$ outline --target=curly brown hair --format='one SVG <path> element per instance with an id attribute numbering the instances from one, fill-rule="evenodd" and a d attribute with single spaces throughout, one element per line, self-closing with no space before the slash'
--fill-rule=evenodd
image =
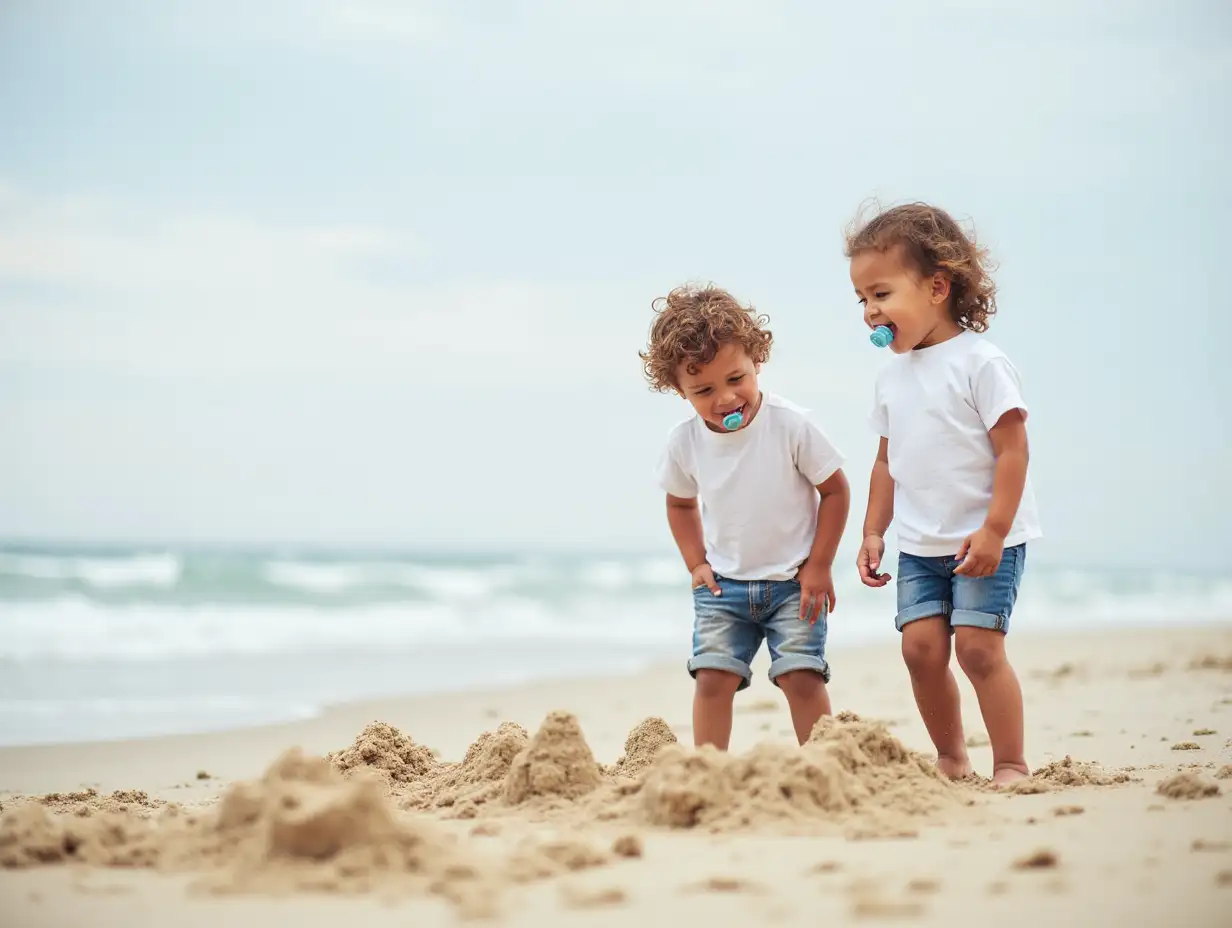
<path id="1" fill-rule="evenodd" d="M 991 266 L 986 249 L 976 243 L 974 234 L 968 234 L 945 210 L 929 204 L 916 202 L 898 206 L 877 213 L 872 219 L 865 221 L 858 217 L 846 234 L 845 254 L 849 259 L 861 252 L 872 250 L 883 252 L 901 245 L 905 255 L 923 277 L 940 272 L 951 281 L 950 311 L 954 320 L 962 327 L 977 332 L 986 332 L 991 317 L 996 313 L 996 286 L 990 274 Z"/>
<path id="2" fill-rule="evenodd" d="M 721 345 L 732 341 L 741 345 L 755 364 L 763 363 L 768 359 L 773 338 L 771 331 L 765 328 L 768 317 L 740 304 L 730 293 L 712 284 L 704 286 L 686 285 L 674 289 L 666 296 L 655 299 L 651 304 L 656 316 L 650 330 L 648 349 L 639 353 L 646 377 L 652 389 L 663 392 L 680 389 L 677 372 L 682 363 L 687 364 L 686 370 L 691 374 L 713 360 Z"/>

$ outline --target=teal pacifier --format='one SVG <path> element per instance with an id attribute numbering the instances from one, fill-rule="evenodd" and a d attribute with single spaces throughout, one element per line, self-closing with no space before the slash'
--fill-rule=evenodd
<path id="1" fill-rule="evenodd" d="M 739 429 L 743 423 L 743 415 L 742 411 L 735 411 L 724 416 L 722 423 L 723 427 L 729 431 L 733 431 Z"/>
<path id="2" fill-rule="evenodd" d="M 889 345 L 893 341 L 894 335 L 893 331 L 887 326 L 883 325 L 878 325 L 870 334 L 870 340 L 875 347 L 883 348 Z"/>

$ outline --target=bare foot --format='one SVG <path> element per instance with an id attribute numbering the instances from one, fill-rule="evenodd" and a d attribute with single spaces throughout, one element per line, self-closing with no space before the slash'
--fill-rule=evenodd
<path id="1" fill-rule="evenodd" d="M 993 781 L 995 785 L 1002 786 L 1008 785 L 1017 781 L 1029 778 L 1029 774 L 1019 769 L 1011 767 L 1003 767 L 994 771 L 993 776 Z"/>
<path id="2" fill-rule="evenodd" d="M 939 755 L 935 765 L 942 775 L 951 780 L 961 780 L 971 775 L 973 771 L 968 758 L 964 757 L 958 758 L 947 755 Z"/>

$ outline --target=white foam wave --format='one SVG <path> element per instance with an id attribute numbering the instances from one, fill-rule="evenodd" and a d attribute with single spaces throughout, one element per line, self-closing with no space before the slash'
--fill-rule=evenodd
<path id="1" fill-rule="evenodd" d="M 262 573 L 266 581 L 274 585 L 318 595 L 336 595 L 371 587 L 392 587 L 418 591 L 443 599 L 477 599 L 489 595 L 510 584 L 518 576 L 512 568 L 494 567 L 479 569 L 436 567 L 394 562 L 341 563 L 337 562 L 274 561 L 263 566 Z"/>
<path id="2" fill-rule="evenodd" d="M 113 589 L 127 587 L 145 587 L 172 588 L 178 583 L 183 569 L 181 557 L 170 553 L 115 557 L 57 557 L 42 555 L 28 555 L 0 554 L 0 574 L 42 580 L 77 580 L 99 589 Z"/>
<path id="3" fill-rule="evenodd" d="M 500 598 L 471 611 L 446 603 L 377 604 L 340 610 L 302 606 L 167 606 L 144 603 L 110 607 L 76 595 L 51 601 L 10 602 L 0 610 L 0 659 L 123 660 L 145 661 L 215 655 L 252 655 L 356 649 L 365 651 L 430 647 L 434 643 L 458 644 L 473 640 L 477 649 L 490 650 L 502 641 L 531 639 L 656 642 L 688 634 L 692 616 L 677 603 L 664 603 L 633 615 L 602 602 L 577 603 L 554 609 L 534 600 L 515 596 Z"/>

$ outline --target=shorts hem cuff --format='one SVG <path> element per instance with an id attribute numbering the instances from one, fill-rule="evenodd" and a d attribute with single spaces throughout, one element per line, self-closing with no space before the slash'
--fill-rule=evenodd
<path id="1" fill-rule="evenodd" d="M 777 677 L 787 672 L 799 670 L 811 670 L 820 674 L 826 683 L 830 683 L 831 673 L 828 663 L 822 658 L 805 655 L 792 655 L 779 658 L 771 663 L 768 673 L 771 682 L 775 682 Z"/>
<path id="2" fill-rule="evenodd" d="M 916 620 L 938 616 L 948 616 L 953 612 L 952 603 L 944 601 L 930 601 L 911 606 L 899 612 L 895 620 L 896 629 L 901 632 L 905 625 Z"/>
<path id="3" fill-rule="evenodd" d="M 1008 632 L 1008 618 L 1000 615 L 969 610 L 954 610 L 951 615 L 950 620 L 952 626 L 960 626 L 984 628 L 990 630 L 1004 632 Z"/>
<path id="4" fill-rule="evenodd" d="M 706 669 L 720 670 L 735 674 L 741 677 L 741 682 L 738 687 L 737 692 L 746 688 L 750 685 L 752 673 L 749 665 L 734 658 L 716 654 L 701 654 L 693 657 L 688 661 L 687 668 L 691 676 L 695 678 L 697 670 Z"/>

